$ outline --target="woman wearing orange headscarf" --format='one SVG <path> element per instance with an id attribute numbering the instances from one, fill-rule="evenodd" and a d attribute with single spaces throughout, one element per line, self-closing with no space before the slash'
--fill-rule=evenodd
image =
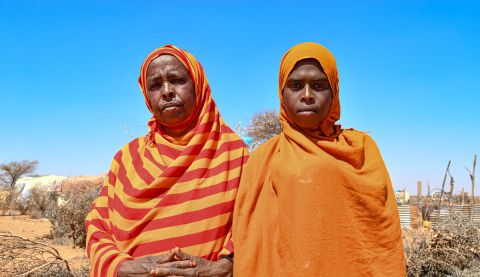
<path id="1" fill-rule="evenodd" d="M 281 105 L 280 120 L 284 131 L 258 148 L 252 155 L 243 172 L 234 212 L 233 240 L 235 247 L 234 276 L 406 276 L 400 224 L 394 194 L 387 170 L 375 142 L 365 133 L 351 129 L 342 129 L 336 123 L 340 116 L 338 77 L 335 59 L 327 49 L 317 43 L 302 43 L 291 48 L 282 59 L 279 77 L 279 94 Z"/>
<path id="2" fill-rule="evenodd" d="M 148 123 L 149 131 L 147 135 L 133 140 L 125 146 L 115 155 L 99 196 L 94 202 L 86 220 L 87 236 L 87 252 L 90 258 L 91 269 L 90 276 L 167 276 L 171 275 L 192 276 L 230 276 L 232 271 L 231 256 L 233 252 L 231 237 L 232 214 L 240 176 L 248 155 L 244 143 L 223 121 L 212 98 L 209 85 L 201 65 L 191 54 L 172 45 L 167 45 L 152 52 L 145 60 L 141 68 L 139 83 L 147 105 L 153 116 Z"/>

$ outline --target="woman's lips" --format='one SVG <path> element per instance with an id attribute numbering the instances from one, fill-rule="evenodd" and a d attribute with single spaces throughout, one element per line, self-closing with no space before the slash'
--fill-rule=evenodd
<path id="1" fill-rule="evenodd" d="M 160 110 L 163 111 L 172 111 L 178 109 L 181 105 L 177 103 L 167 103 L 163 105 L 162 106 Z"/>
<path id="2" fill-rule="evenodd" d="M 315 114 L 317 113 L 317 109 L 314 107 L 302 107 L 297 110 L 297 114 L 306 115 L 310 115 Z"/>
<path id="3" fill-rule="evenodd" d="M 180 106 L 170 106 L 165 108 L 161 111 L 168 112 L 175 111 L 180 108 L 178 107 Z"/>

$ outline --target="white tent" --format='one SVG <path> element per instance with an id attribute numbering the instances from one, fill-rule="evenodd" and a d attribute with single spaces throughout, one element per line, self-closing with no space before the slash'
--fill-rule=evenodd
<path id="1" fill-rule="evenodd" d="M 55 191 L 60 189 L 62 182 L 67 178 L 63 176 L 49 175 L 48 176 L 34 177 L 27 177 L 19 179 L 16 184 L 18 189 L 24 187 L 22 192 L 22 196 L 26 196 L 32 188 L 36 187 L 46 191 Z"/>

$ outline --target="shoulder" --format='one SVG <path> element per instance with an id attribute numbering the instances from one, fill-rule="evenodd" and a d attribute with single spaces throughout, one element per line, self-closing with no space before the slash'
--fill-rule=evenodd
<path id="1" fill-rule="evenodd" d="M 133 139 L 127 143 L 123 145 L 117 153 L 118 154 L 123 152 L 124 153 L 129 152 L 132 148 L 136 148 L 136 149 L 140 148 L 144 148 L 147 145 L 145 136 L 141 136 Z"/>
<path id="2" fill-rule="evenodd" d="M 247 172 L 247 175 L 253 174 L 254 175 L 259 171 L 264 170 L 264 168 L 268 163 L 268 162 L 271 157 L 273 152 L 275 151 L 279 135 L 271 138 L 267 141 L 254 150 L 250 155 L 244 169 L 244 172 Z"/>
<path id="3" fill-rule="evenodd" d="M 278 143 L 279 137 L 281 135 L 276 135 L 268 140 L 264 143 L 254 150 L 250 157 L 250 160 L 254 159 L 255 160 L 263 160 L 267 158 L 268 159 L 274 151 L 275 150 Z"/>
<path id="4" fill-rule="evenodd" d="M 339 137 L 340 138 L 344 137 L 343 138 L 351 142 L 356 144 L 371 145 L 376 145 L 376 144 L 373 138 L 366 132 L 351 128 L 349 129 L 343 129 Z"/>
<path id="5" fill-rule="evenodd" d="M 380 149 L 375 141 L 371 136 L 371 135 L 366 132 L 361 131 L 353 129 L 344 129 L 338 138 L 338 142 L 348 145 L 349 147 L 353 147 L 359 149 L 361 149 L 366 157 L 381 157 Z"/>
<path id="6" fill-rule="evenodd" d="M 123 145 L 115 154 L 112 160 L 112 163 L 111 168 L 115 167 L 115 164 L 121 164 L 124 157 L 126 156 L 130 156 L 133 149 L 137 151 L 142 148 L 143 148 L 147 147 L 145 135 L 141 137 L 135 138 L 129 142 Z"/>

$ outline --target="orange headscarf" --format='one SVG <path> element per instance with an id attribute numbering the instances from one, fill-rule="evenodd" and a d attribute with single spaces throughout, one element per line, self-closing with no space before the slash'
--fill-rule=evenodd
<path id="1" fill-rule="evenodd" d="M 151 111 L 151 106 L 146 95 L 146 71 L 150 62 L 157 57 L 164 54 L 174 55 L 186 66 L 195 84 L 196 106 L 193 115 L 184 122 L 176 126 L 161 126 L 153 117 L 149 122 L 149 132 L 147 136 L 135 139 L 120 149 L 113 159 L 109 173 L 103 184 L 101 194 L 94 202 L 86 220 L 87 234 L 87 250 L 91 263 L 91 276 L 115 276 L 122 261 L 134 258 L 164 254 L 175 246 L 190 254 L 213 260 L 232 253 L 231 228 L 234 203 L 243 166 L 248 157 L 248 152 L 242 140 L 224 123 L 212 98 L 209 85 L 201 65 L 190 53 L 171 45 L 167 45 L 152 52 L 147 58 L 142 66 L 139 81 L 147 105 Z M 167 137 L 162 128 L 183 128 L 194 121 L 193 128 L 179 138 Z"/>
<path id="2" fill-rule="evenodd" d="M 151 104 L 148 99 L 146 85 L 146 76 L 148 67 L 154 59 L 161 55 L 172 55 L 179 59 L 186 68 L 195 84 L 196 105 L 192 115 L 183 122 L 177 125 L 171 126 L 162 126 L 153 116 L 148 124 L 149 128 L 149 132 L 147 141 L 153 144 L 155 144 L 154 132 L 158 132 L 169 140 L 177 143 L 184 144 L 191 138 L 193 132 L 190 132 L 181 137 L 173 138 L 169 137 L 161 131 L 163 128 L 176 129 L 182 129 L 189 125 L 194 121 L 197 121 L 197 124 L 205 120 L 209 117 L 213 120 L 218 111 L 211 95 L 210 87 L 206 78 L 203 68 L 193 55 L 186 51 L 178 48 L 173 45 L 167 45 L 157 49 L 149 54 L 142 65 L 138 81 L 147 106 L 150 112 L 153 114 Z"/>
<path id="3" fill-rule="evenodd" d="M 279 92 L 281 103 L 280 119 L 283 127 L 282 133 L 268 141 L 253 153 L 243 172 L 234 212 L 233 238 L 235 247 L 234 275 L 239 276 L 405 276 L 405 265 L 400 224 L 393 190 L 387 170 L 375 142 L 365 133 L 352 130 L 343 130 L 335 123 L 340 117 L 337 70 L 333 56 L 326 48 L 315 43 L 303 43 L 293 47 L 284 56 L 280 67 Z M 288 117 L 284 106 L 282 94 L 286 79 L 297 62 L 308 57 L 318 60 L 327 76 L 332 90 L 332 103 L 328 114 L 318 130 L 307 134 L 297 127 Z"/>
<path id="4" fill-rule="evenodd" d="M 334 125 L 340 118 L 339 87 L 339 81 L 335 58 L 325 47 L 315 43 L 307 42 L 292 48 L 285 54 L 282 60 L 279 76 L 279 90 L 278 94 L 281 102 L 280 119 L 283 129 L 287 129 L 292 127 L 298 130 L 300 129 L 294 122 L 289 119 L 287 115 L 283 97 L 283 89 L 290 73 L 293 69 L 298 61 L 305 59 L 313 58 L 320 62 L 329 82 L 332 93 L 332 99 L 330 109 L 326 117 L 317 130 L 316 130 L 305 135 L 307 135 L 314 139 L 322 139 L 333 140 L 340 130 L 340 125 Z M 314 49 L 317 51 L 310 51 Z"/>

